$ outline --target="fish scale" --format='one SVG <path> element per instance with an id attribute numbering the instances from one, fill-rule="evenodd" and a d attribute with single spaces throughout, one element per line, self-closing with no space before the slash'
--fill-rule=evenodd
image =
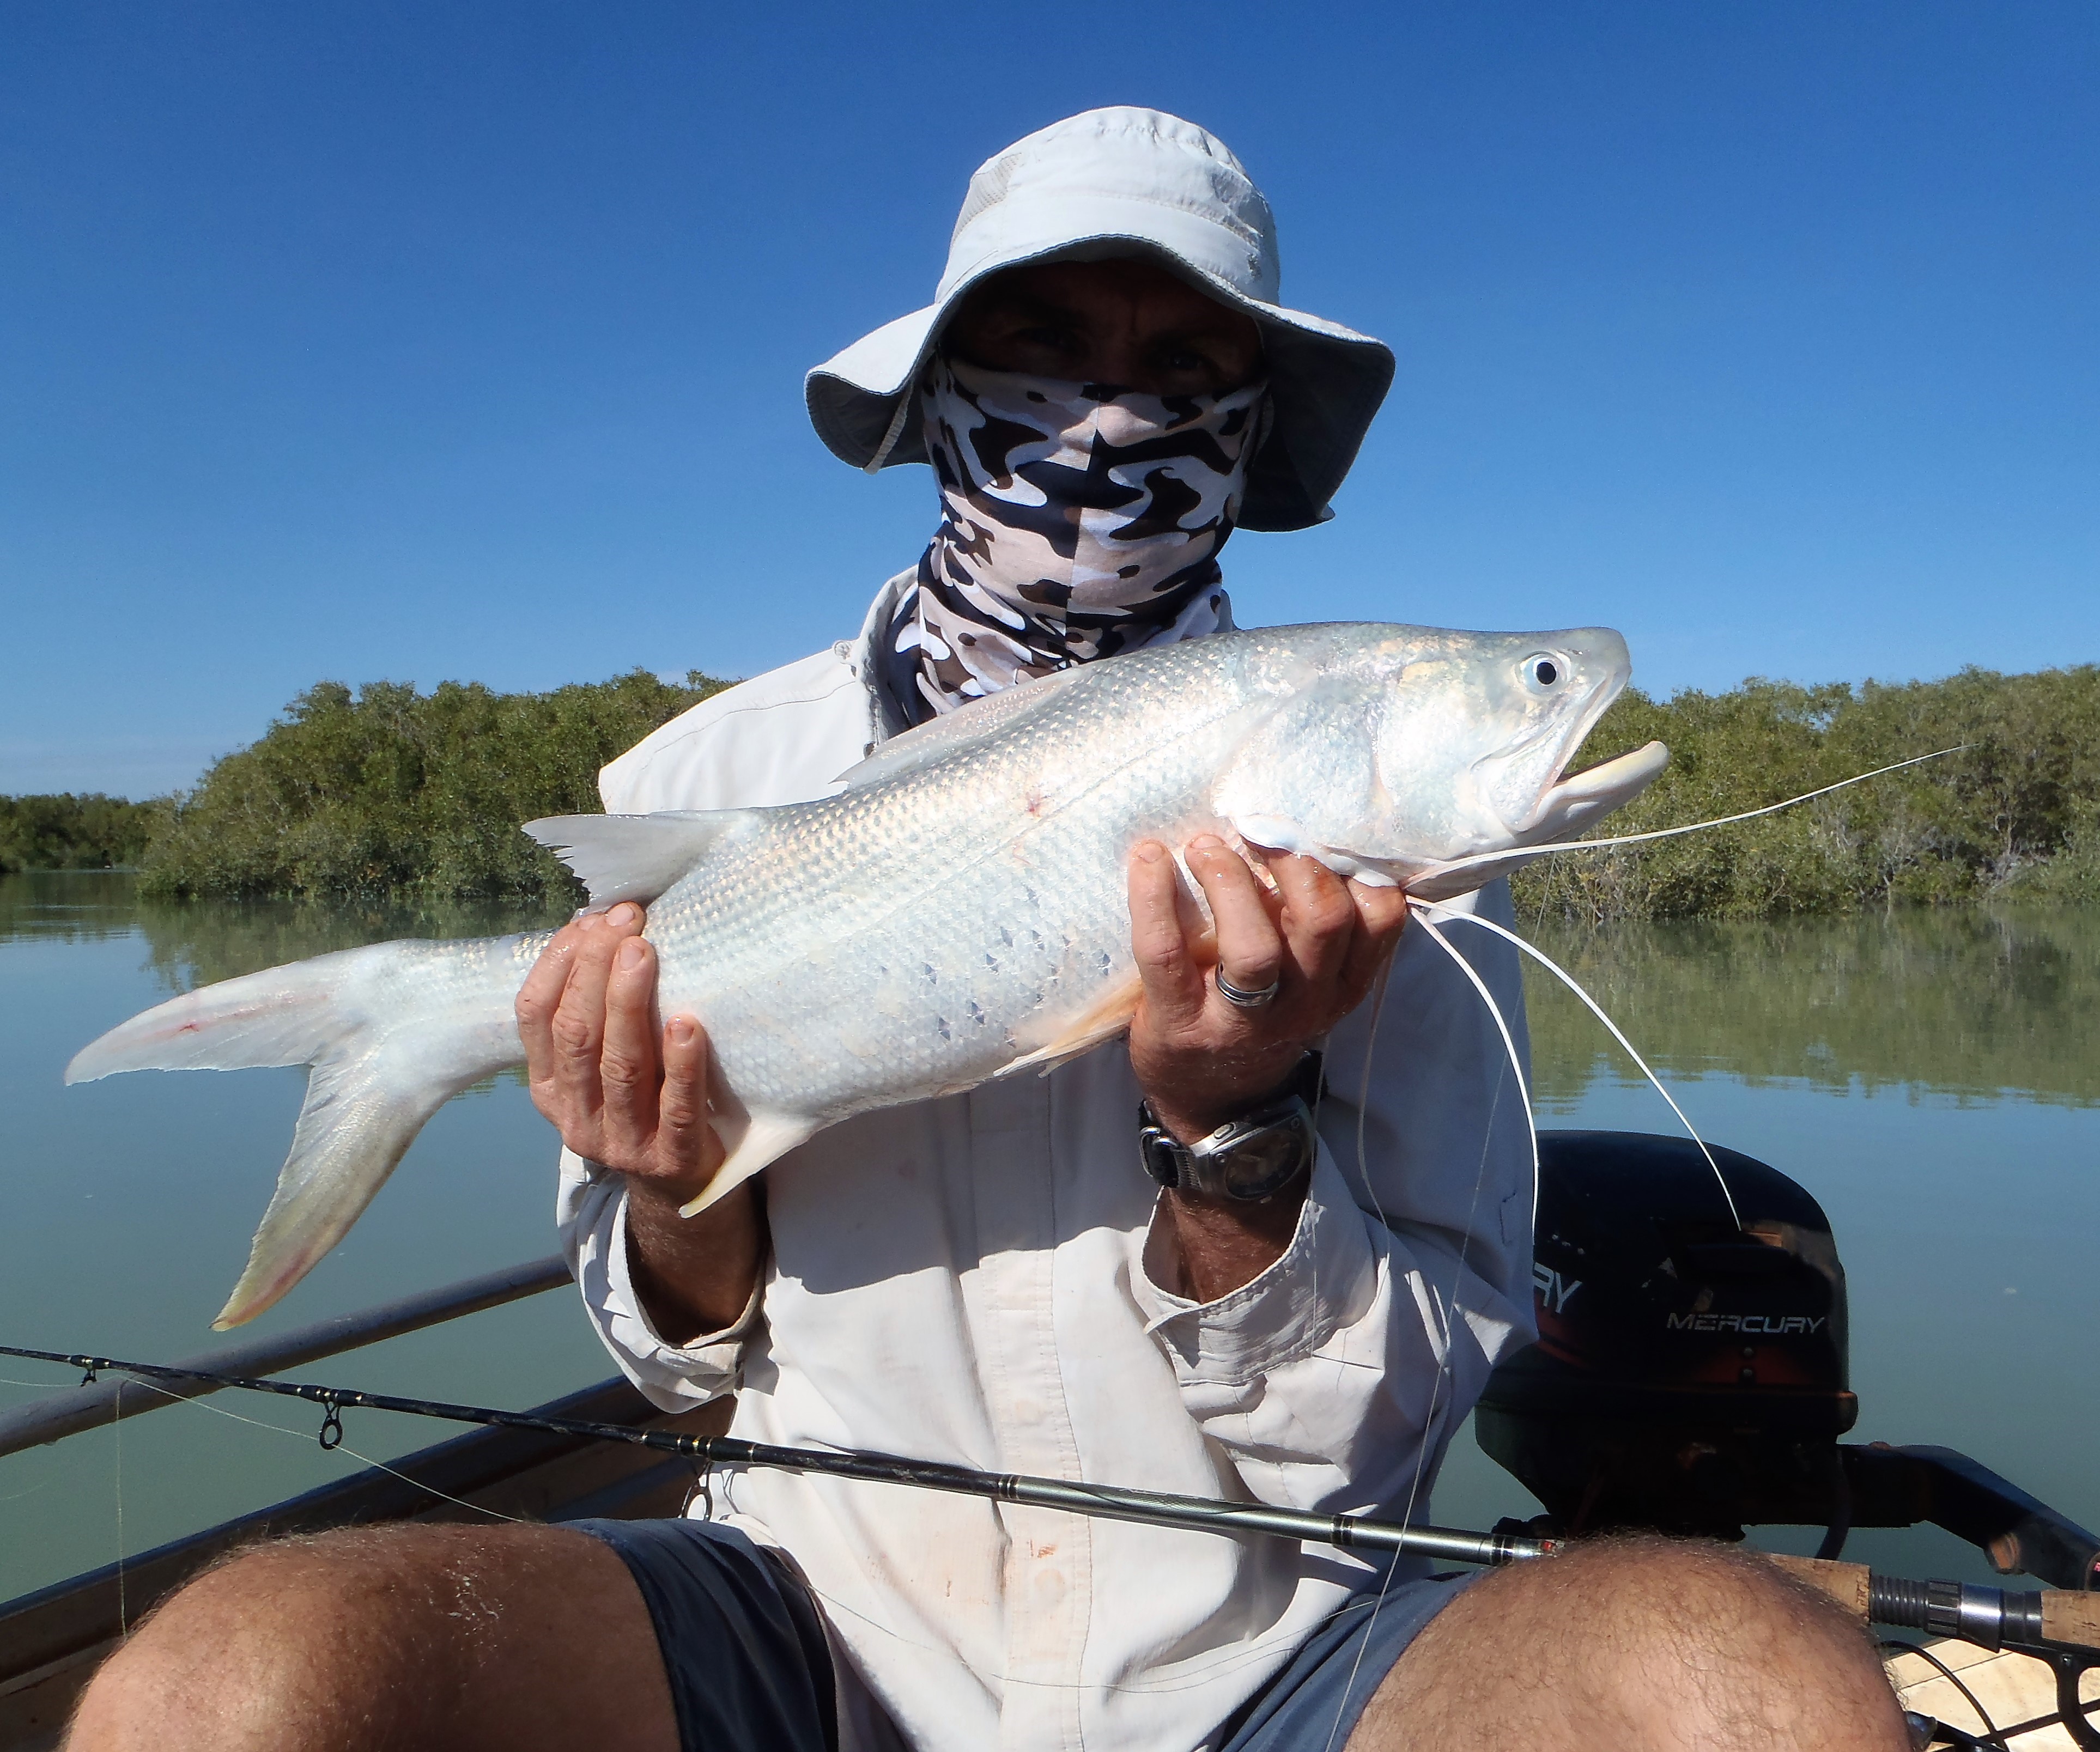
<path id="1" fill-rule="evenodd" d="M 1140 724 L 1123 751 L 1091 770 L 1070 759 L 1083 711 L 1117 713 L 1130 697 L 1158 696 L 1139 676 L 1117 689 L 1092 689 L 1083 706 L 1061 701 L 988 759 L 915 773 L 823 802 L 773 811 L 763 841 L 693 872 L 653 904 L 645 931 L 663 954 L 666 1009 L 691 1008 L 708 1026 L 725 1080 L 752 1107 L 798 1107 L 826 1119 L 982 1082 L 1024 1053 L 1021 1039 L 1033 1018 L 1085 1009 L 1132 972 L 1123 872 L 1129 847 L 1143 837 L 1224 825 L 1207 810 L 1203 732 L 1238 702 L 1224 692 L 1167 719 Z M 822 997 L 810 1001 L 783 991 L 781 958 L 770 945 L 802 909 L 818 916 Z M 850 899 L 871 890 L 900 900 L 879 917 L 858 917 Z M 725 940 L 756 947 L 726 958 L 712 947 Z M 1052 872 L 1057 881 L 1056 917 L 1044 905 Z M 885 1019 L 880 1032 L 866 1026 L 867 1011 Z"/>
<path id="2" fill-rule="evenodd" d="M 1339 873 L 1439 899 L 1476 887 L 1639 793 L 1662 768 L 1658 744 L 1568 779 L 1565 764 L 1630 674 L 1623 640 L 1607 629 L 1502 635 L 1342 623 L 1226 634 L 1085 664 L 966 707 L 880 747 L 828 798 L 780 808 L 642 817 L 575 817 L 529 825 L 585 878 L 594 900 L 645 901 L 664 1012 L 691 1011 L 707 1028 L 717 1067 L 714 1121 L 727 1156 L 696 1210 L 828 1124 L 881 1107 L 960 1091 L 1026 1066 L 1047 1066 L 1120 1034 L 1136 1003 L 1125 878 L 1131 848 L 1149 837 L 1179 848 L 1206 830 L 1316 857 Z M 518 988 L 548 938 L 543 934 L 468 943 L 376 944 L 198 989 L 132 1019 L 77 1055 L 68 1081 L 126 1070 L 305 1063 L 311 1072 L 293 1147 L 220 1326 L 243 1322 L 279 1299 L 355 1220 L 430 1114 L 459 1089 L 524 1059 L 511 1012 Z"/>

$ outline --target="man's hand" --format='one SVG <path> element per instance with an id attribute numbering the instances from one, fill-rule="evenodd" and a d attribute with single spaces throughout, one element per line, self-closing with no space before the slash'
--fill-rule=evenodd
<path id="1" fill-rule="evenodd" d="M 659 1033 L 655 1019 L 657 969 L 654 947 L 639 935 L 646 916 L 640 907 L 624 902 L 602 914 L 588 913 L 558 931 L 526 980 L 516 1001 L 516 1015 L 526 1051 L 532 1101 L 576 1155 L 651 1185 L 682 1202 L 699 1194 L 719 1164 L 721 1151 L 707 1119 L 707 1041 L 690 1016 L 668 1018 Z"/>
<path id="2" fill-rule="evenodd" d="M 752 1185 L 746 1183 L 690 1222 L 677 1216 L 678 1208 L 703 1191 L 721 1163 L 723 1151 L 708 1120 L 708 1041 L 695 1018 L 682 1015 L 655 1022 L 656 955 L 640 934 L 645 915 L 640 907 L 624 902 L 602 914 L 586 914 L 558 932 L 521 988 L 515 1007 L 533 1103 L 577 1156 L 623 1174 L 628 1183 L 630 1268 L 659 1332 L 674 1344 L 732 1323 L 748 1304 L 764 1245 L 762 1219 Z"/>
<path id="3" fill-rule="evenodd" d="M 1201 936 L 1184 918 L 1177 871 L 1165 846 L 1149 841 L 1134 849 L 1129 874 L 1129 905 L 1142 995 L 1129 1032 L 1129 1054 L 1138 1082 L 1162 1126 L 1190 1144 L 1277 1094 L 1306 1050 L 1359 1004 L 1397 942 L 1407 914 L 1404 891 L 1343 881 L 1311 859 L 1255 847 L 1275 887 L 1260 882 L 1246 860 L 1215 834 L 1192 841 L 1185 859 L 1211 909 L 1215 932 Z M 1176 1225 L 1178 1259 L 1154 1262 L 1180 1279 L 1167 1287 L 1207 1302 L 1243 1285 L 1274 1261 L 1288 1244 L 1303 1200 L 1304 1186 L 1261 1202 L 1208 1200 L 1176 1191 L 1166 1200 Z M 1218 993 L 1211 975 L 1220 966 L 1233 987 L 1252 992 L 1281 980 L 1276 998 L 1258 1009 L 1237 1008 Z"/>
<path id="4" fill-rule="evenodd" d="M 1190 843 L 1185 858 L 1207 901 L 1216 927 L 1211 940 L 1192 935 L 1181 915 L 1176 869 L 1165 847 L 1147 841 L 1134 851 L 1128 887 L 1135 952 L 1143 993 L 1130 1031 L 1130 1055 L 1138 1081 L 1162 1123 L 1185 1142 L 1193 1142 L 1272 1096 L 1286 1081 L 1304 1052 L 1359 1004 L 1397 940 L 1407 913 L 1403 891 L 1344 882 L 1312 859 L 1255 847 L 1275 886 L 1272 891 L 1222 839 L 1206 834 Z M 1233 987 L 1251 992 L 1282 980 L 1274 1001 L 1251 1010 L 1228 1003 L 1211 979 L 1220 966 Z"/>

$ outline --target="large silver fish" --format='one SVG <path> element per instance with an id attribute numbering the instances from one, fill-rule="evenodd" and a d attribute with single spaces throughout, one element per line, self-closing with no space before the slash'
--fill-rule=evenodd
<path id="1" fill-rule="evenodd" d="M 721 1079 L 717 1124 L 730 1154 L 696 1210 L 829 1124 L 871 1109 L 959 1091 L 1026 1066 L 1049 1066 L 1122 1032 L 1137 1000 L 1124 883 L 1128 852 L 1148 836 L 1178 847 L 1206 830 L 1314 856 L 1341 874 L 1447 898 L 1525 861 L 1524 847 L 1564 839 L 1643 790 L 1668 759 L 1658 743 L 1568 777 L 1564 766 L 1630 673 L 1624 640 L 1608 629 L 1501 635 L 1344 623 L 1239 632 L 1083 665 L 973 704 L 886 743 L 823 801 L 692 815 L 558 817 L 527 830 L 559 850 L 599 901 L 645 900 L 665 1014 L 690 1009 L 708 1028 Z M 205 988 L 148 1010 L 82 1050 L 68 1068 L 68 1082 L 132 1069 L 311 1066 L 293 1142 L 241 1278 L 215 1324 L 237 1325 L 280 1299 L 353 1224 L 433 1112 L 468 1085 L 523 1060 L 511 1006 L 546 934 L 471 941 L 389 943 L 335 953 Z"/>

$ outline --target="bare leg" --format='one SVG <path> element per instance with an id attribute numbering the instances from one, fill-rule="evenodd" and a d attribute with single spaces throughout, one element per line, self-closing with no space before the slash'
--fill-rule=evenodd
<path id="1" fill-rule="evenodd" d="M 583 1745 L 596 1752 L 676 1752 L 677 1736 L 671 1697 L 647 1610 L 623 1561 L 588 1535 L 549 1527 L 421 1525 L 353 1530 L 262 1547 L 209 1572 L 170 1599 L 101 1669 L 83 1698 L 66 1745 L 74 1752 L 344 1752 L 374 1746 L 519 1752 Z"/>
<path id="2" fill-rule="evenodd" d="M 1409 1648 L 1374 1697 L 1348 1743 L 1348 1752 L 1908 1752 L 1908 1734 L 1870 1639 L 1831 1601 L 1752 1555 L 1714 1545 L 1648 1538 L 1590 1541 L 1552 1559 L 1521 1564 L 1481 1579 L 1437 1616 Z"/>

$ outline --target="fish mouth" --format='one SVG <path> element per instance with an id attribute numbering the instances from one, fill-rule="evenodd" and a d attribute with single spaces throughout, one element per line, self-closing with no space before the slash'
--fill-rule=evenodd
<path id="1" fill-rule="evenodd" d="M 1548 788 L 1535 820 L 1526 832 L 1527 840 L 1543 829 L 1546 838 L 1559 838 L 1630 802 L 1657 779 L 1668 765 L 1669 751 L 1661 742 L 1651 742 L 1640 747 L 1573 773 L 1565 773 Z"/>
<path id="2" fill-rule="evenodd" d="M 1531 823 L 1505 849 L 1477 853 L 1430 865 L 1412 873 L 1394 872 L 1414 898 L 1433 901 L 1459 896 L 1532 862 L 1548 847 L 1565 843 L 1599 818 L 1632 800 L 1657 779 L 1668 766 L 1669 751 L 1661 742 L 1652 742 L 1635 750 L 1562 777 L 1549 787 Z"/>

